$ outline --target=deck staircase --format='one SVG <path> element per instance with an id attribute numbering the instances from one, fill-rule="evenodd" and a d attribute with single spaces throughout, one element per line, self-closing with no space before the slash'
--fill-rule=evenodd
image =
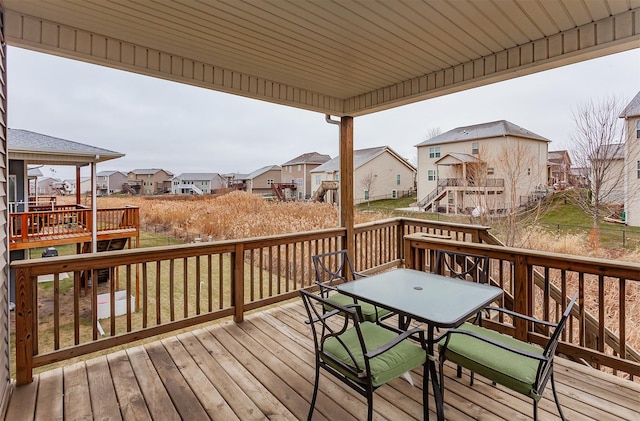
<path id="1" fill-rule="evenodd" d="M 294 191 L 297 189 L 297 185 L 294 183 L 272 183 L 271 188 L 274 193 L 278 199 L 278 200 L 282 201 L 286 201 L 288 199 L 287 194 L 287 190 Z"/>
<path id="2" fill-rule="evenodd" d="M 448 179 L 441 179 L 435 189 L 431 192 L 417 204 L 418 208 L 423 208 L 425 212 L 431 210 L 436 202 L 441 201 L 447 193 Z"/>
<path id="3" fill-rule="evenodd" d="M 313 202 L 324 202 L 324 198 L 328 190 L 337 190 L 339 187 L 339 181 L 322 181 L 321 185 L 313 196 L 312 199 Z"/>

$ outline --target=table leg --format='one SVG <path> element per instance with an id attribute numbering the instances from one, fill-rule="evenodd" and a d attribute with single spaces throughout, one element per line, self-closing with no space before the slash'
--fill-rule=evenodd
<path id="1" fill-rule="evenodd" d="M 428 385 L 430 376 L 433 389 L 434 398 L 436 405 L 437 421 L 444 421 L 444 405 L 442 392 L 439 384 L 435 361 L 435 356 L 434 327 L 430 325 L 428 327 L 428 352 L 429 364 L 427 372 L 427 379 L 425 379 L 423 383 Z"/>

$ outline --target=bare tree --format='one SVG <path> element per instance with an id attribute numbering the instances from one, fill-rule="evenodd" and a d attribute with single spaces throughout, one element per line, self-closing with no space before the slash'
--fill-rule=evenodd
<path id="1" fill-rule="evenodd" d="M 368 172 L 360 181 L 360 186 L 365 193 L 365 198 L 367 201 L 367 208 L 370 209 L 370 199 L 372 195 L 375 190 L 376 175 L 374 175 L 372 171 Z"/>
<path id="2" fill-rule="evenodd" d="M 597 102 L 591 101 L 580 106 L 572 113 L 576 132 L 571 136 L 572 144 L 572 154 L 578 167 L 588 168 L 590 188 L 578 189 L 575 198 L 577 205 L 592 217 L 593 224 L 593 232 L 591 238 L 596 240 L 600 219 L 610 212 L 609 206 L 616 204 L 621 205 L 624 200 L 624 191 L 625 173 L 624 169 L 625 155 L 624 128 L 618 117 L 622 109 L 622 100 L 612 96 L 601 100 Z"/>
<path id="3" fill-rule="evenodd" d="M 438 127 L 434 128 L 432 128 L 428 129 L 426 134 L 424 140 L 429 140 L 441 134 L 442 132 L 440 128 Z"/>

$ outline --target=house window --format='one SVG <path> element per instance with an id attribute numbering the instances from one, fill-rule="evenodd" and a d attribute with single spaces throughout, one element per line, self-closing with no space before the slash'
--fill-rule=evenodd
<path id="1" fill-rule="evenodd" d="M 399 173 L 396 177 L 396 184 L 399 185 L 401 184 L 401 176 Z"/>
<path id="2" fill-rule="evenodd" d="M 297 171 L 301 171 L 302 170 L 302 166 L 299 164 L 297 167 Z"/>
<path id="3" fill-rule="evenodd" d="M 364 192 L 364 200 L 369 200 L 369 192 L 370 191 L 366 190 Z"/>
<path id="4" fill-rule="evenodd" d="M 529 167 L 527 170 L 527 175 L 530 176 L 531 174 L 531 170 Z"/>
<path id="5" fill-rule="evenodd" d="M 637 161 L 637 178 L 640 179 L 640 161 Z"/>
<path id="6" fill-rule="evenodd" d="M 292 168 L 294 167 L 290 166 L 288 168 L 290 174 L 292 172 Z"/>
<path id="7" fill-rule="evenodd" d="M 302 192 L 298 192 L 298 200 L 302 200 Z"/>
<path id="8" fill-rule="evenodd" d="M 476 154 L 475 155 L 479 154 L 479 143 L 477 142 L 473 142 L 472 145 L 472 154 Z"/>
<path id="9" fill-rule="evenodd" d="M 432 158 L 439 158 L 440 156 L 440 147 L 430 147 L 429 150 L 429 157 Z"/>
<path id="10" fill-rule="evenodd" d="M 297 183 L 298 187 L 302 187 L 303 183 L 303 179 L 302 178 L 298 178 L 297 181 Z"/>
<path id="11" fill-rule="evenodd" d="M 395 199 L 397 198 L 397 190 L 392 190 L 392 198 Z"/>
<path id="12" fill-rule="evenodd" d="M 273 184 L 274 180 L 272 179 L 267 179 L 267 185 L 269 185 Z"/>
<path id="13" fill-rule="evenodd" d="M 315 184 L 317 185 L 321 184 L 321 175 L 316 175 L 315 178 Z"/>
<path id="14" fill-rule="evenodd" d="M 436 177 L 435 174 L 435 170 L 428 170 L 428 181 L 435 181 Z"/>
<path id="15" fill-rule="evenodd" d="M 496 170 L 492 167 L 488 167 L 487 170 L 487 174 L 490 175 L 494 175 L 495 171 Z"/>
<path id="16" fill-rule="evenodd" d="M 638 120 L 637 123 L 636 133 L 636 137 L 640 139 L 640 120 Z"/>

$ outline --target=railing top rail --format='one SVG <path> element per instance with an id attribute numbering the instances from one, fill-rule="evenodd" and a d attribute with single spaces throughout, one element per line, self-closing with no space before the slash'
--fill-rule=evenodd
<path id="1" fill-rule="evenodd" d="M 640 263 L 618 261 L 606 259 L 573 255 L 504 246 L 431 238 L 413 234 L 405 236 L 406 239 L 414 240 L 434 248 L 446 250 L 468 251 L 472 253 L 486 254 L 493 258 L 513 261 L 518 256 L 526 257 L 529 264 L 592 274 L 623 278 L 629 280 L 640 281 Z"/>

